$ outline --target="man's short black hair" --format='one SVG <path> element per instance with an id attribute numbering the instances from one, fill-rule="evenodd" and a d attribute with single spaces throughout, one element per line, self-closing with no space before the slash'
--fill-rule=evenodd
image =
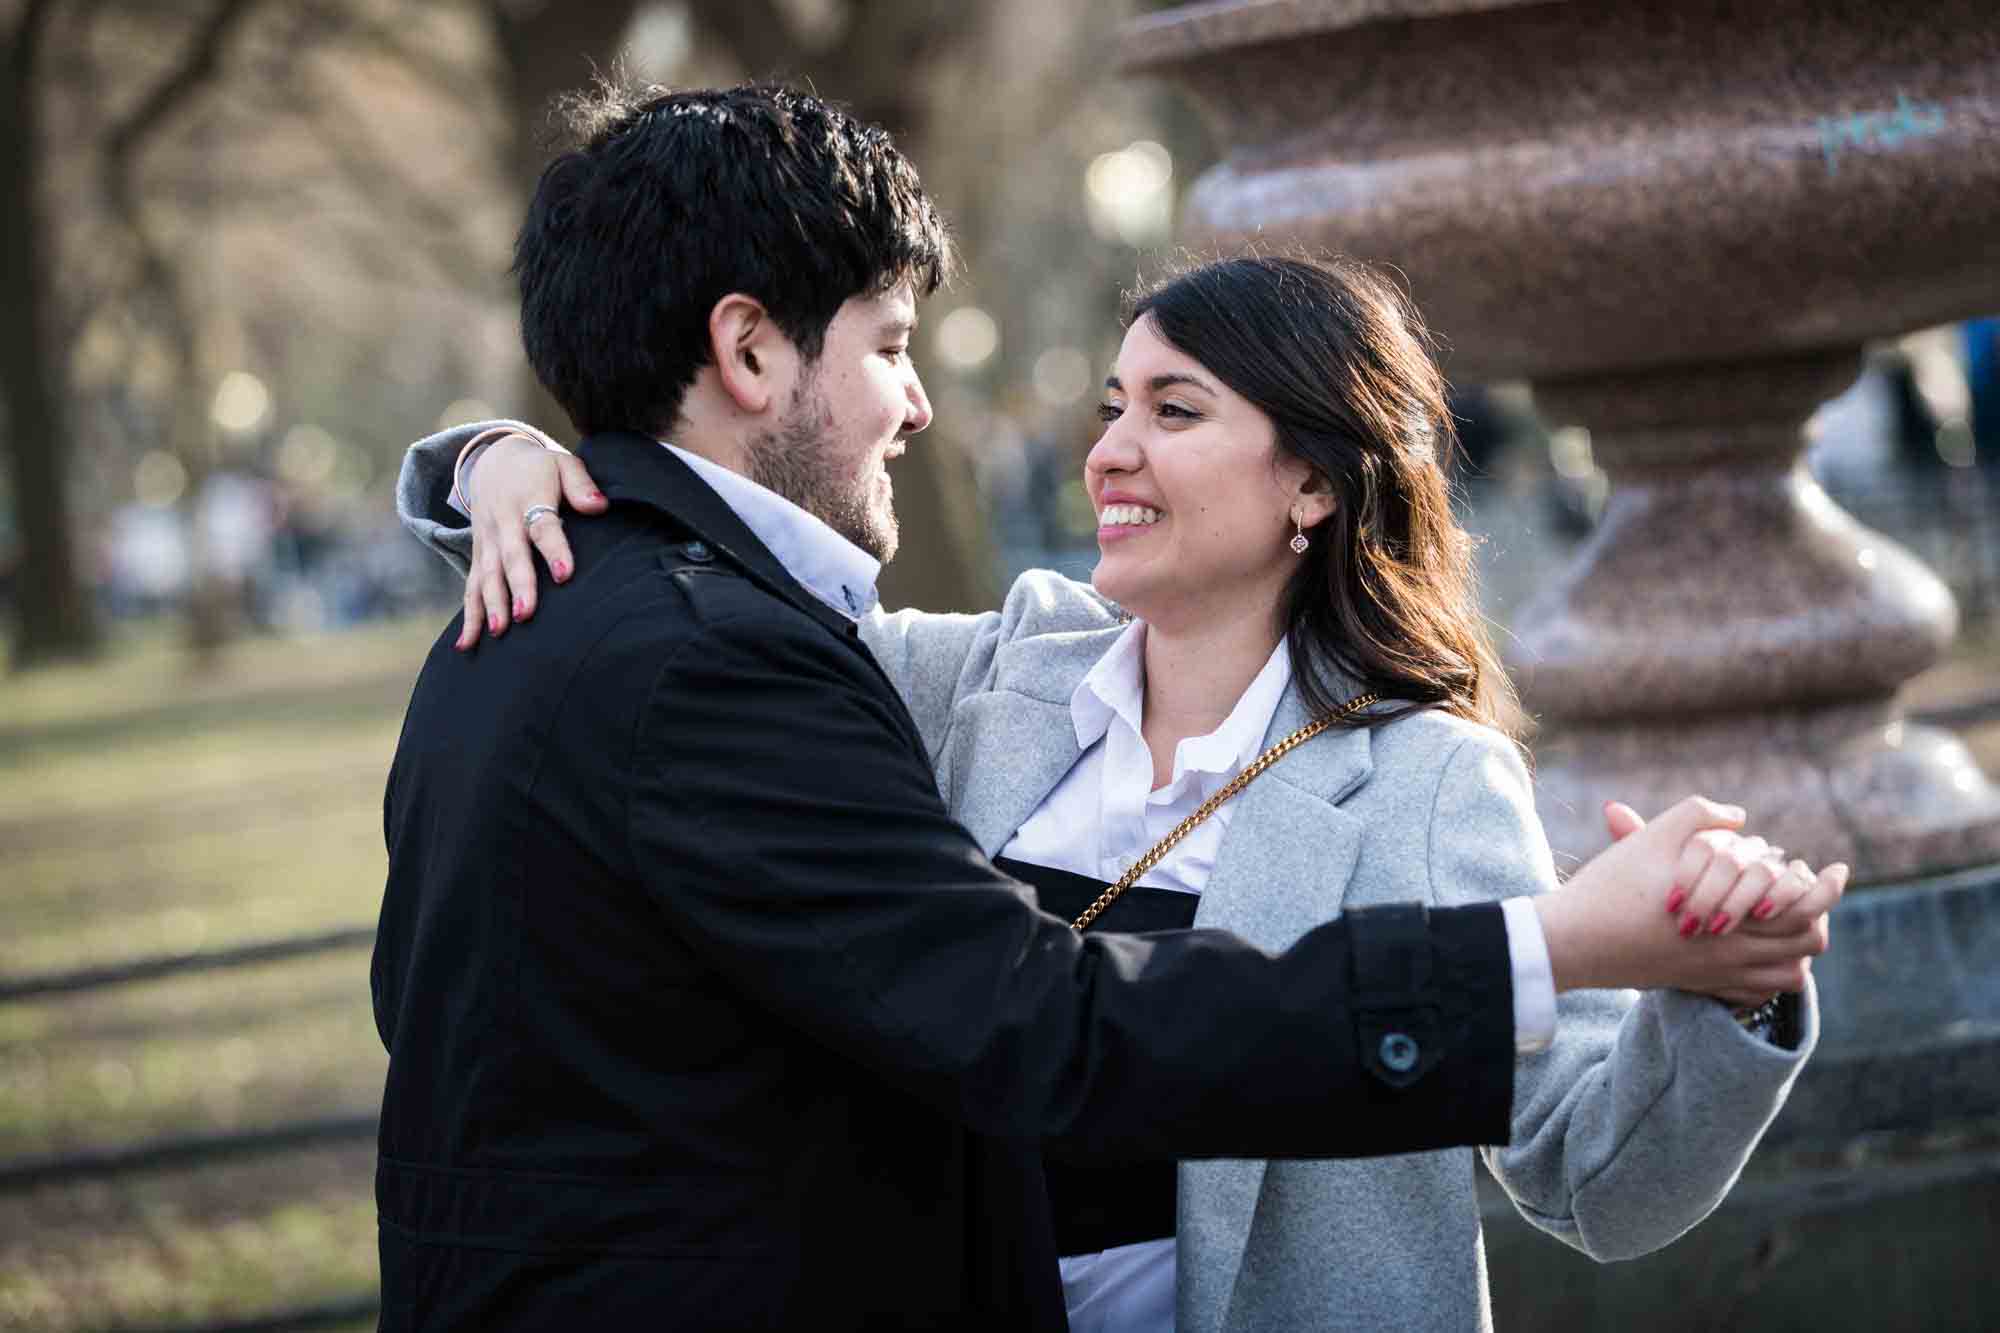
<path id="1" fill-rule="evenodd" d="M 882 131 L 809 94 L 771 84 L 673 93 L 656 87 L 634 91 L 607 84 L 566 100 L 561 112 L 576 143 L 544 170 L 514 249 L 524 347 L 535 373 L 583 433 L 623 428 L 664 435 L 701 366 L 709 361 L 707 320 L 715 302 L 733 291 L 758 299 L 809 362 L 819 357 L 828 325 L 846 300 L 908 283 L 923 297 L 949 278 L 955 256 L 947 228 L 912 168 Z"/>

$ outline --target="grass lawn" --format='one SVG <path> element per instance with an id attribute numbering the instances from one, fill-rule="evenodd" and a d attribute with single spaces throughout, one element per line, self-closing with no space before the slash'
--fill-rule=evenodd
<path id="1" fill-rule="evenodd" d="M 138 634 L 101 664 L 0 679 L 0 978 L 374 921 L 383 879 L 380 794 L 409 689 L 439 620 L 314 639 L 241 643 L 211 675 L 191 676 L 165 634 Z M 0 1160 L 133 1143 L 158 1135 L 265 1125 L 375 1108 L 385 1064 L 368 1005 L 366 951 L 351 950 L 300 960 L 0 1005 Z M 83 1330 L 233 1317 L 370 1293 L 376 1278 L 371 1144 L 363 1143 L 0 1194 L 0 1329 Z M 1990 689 L 2000 646 L 1988 630 L 1914 691 L 1934 704 Z M 1991 772 L 2000 772 L 2000 725 L 1984 722 L 1967 734 Z"/>
<path id="2" fill-rule="evenodd" d="M 0 680 L 0 913 L 0 976 L 16 976 L 373 922 L 385 873 L 379 801 L 408 691 L 442 617 L 307 640 L 242 642 L 210 674 L 192 675 L 166 632 L 130 634 L 104 662 Z M 0 1160 L 375 1109 L 385 1064 L 368 1003 L 366 950 L 346 950 L 300 960 L 0 1004 Z M 229 1317 L 370 1293 L 375 1281 L 372 1144 L 361 1143 L 0 1194 L 0 1329 L 92 1329 Z"/>

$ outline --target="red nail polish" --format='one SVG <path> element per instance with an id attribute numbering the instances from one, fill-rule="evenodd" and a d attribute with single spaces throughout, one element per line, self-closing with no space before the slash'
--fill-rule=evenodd
<path id="1" fill-rule="evenodd" d="M 569 566 L 564 562 L 558 561 L 552 567 L 552 574 L 556 582 L 560 583 L 566 580 L 569 574 Z"/>
<path id="2" fill-rule="evenodd" d="M 1756 920 L 1764 920 L 1771 916 L 1776 911 L 1776 905 L 1774 901 L 1768 898 L 1763 900 L 1752 910 L 1751 915 Z"/>
<path id="3" fill-rule="evenodd" d="M 1692 938 L 1698 931 L 1700 927 L 1700 920 L 1692 913 L 1683 918 L 1679 931 L 1682 938 Z"/>
<path id="4" fill-rule="evenodd" d="M 1666 912 L 1670 915 L 1676 915 L 1688 896 L 1686 891 L 1676 887 L 1669 896 L 1666 903 Z"/>
<path id="5" fill-rule="evenodd" d="M 527 618 L 525 599 L 517 596 L 512 602 L 512 614 L 517 621 Z"/>
<path id="6" fill-rule="evenodd" d="M 1733 919 L 1730 913 L 1718 911 L 1710 921 L 1708 929 L 1710 934 L 1720 934 L 1727 928 Z"/>
<path id="7" fill-rule="evenodd" d="M 501 620 L 497 612 L 491 612 L 488 617 L 488 631 L 496 636 L 502 632 L 502 627 Z"/>

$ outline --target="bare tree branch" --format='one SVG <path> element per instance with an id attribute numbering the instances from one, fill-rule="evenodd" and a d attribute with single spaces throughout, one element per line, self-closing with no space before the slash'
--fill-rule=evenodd
<path id="1" fill-rule="evenodd" d="M 191 41 L 182 62 L 170 71 L 106 136 L 107 173 L 111 176 L 126 176 L 128 162 L 151 136 L 213 79 L 219 68 L 226 43 L 241 23 L 263 0 L 221 0 Z"/>
<path id="2" fill-rule="evenodd" d="M 800 67 L 808 53 L 791 31 L 786 15 L 774 0 L 709 0 L 688 6 L 701 30 L 725 46 L 749 75 L 756 79 L 794 77 L 806 72 Z"/>
<path id="3" fill-rule="evenodd" d="M 437 197 L 402 171 L 391 155 L 376 152 L 352 133 L 339 116 L 322 116 L 309 122 L 312 132 L 363 198 L 387 202 L 412 224 L 413 236 L 398 239 L 414 241 L 428 250 L 432 261 L 461 285 L 474 288 L 491 284 L 498 271 L 479 262 L 462 240 L 463 216 L 450 200 Z"/>
<path id="4" fill-rule="evenodd" d="M 28 0 L 9 42 L 9 59 L 14 79 L 22 86 L 31 86 L 42 48 L 55 7 L 54 0 Z"/>

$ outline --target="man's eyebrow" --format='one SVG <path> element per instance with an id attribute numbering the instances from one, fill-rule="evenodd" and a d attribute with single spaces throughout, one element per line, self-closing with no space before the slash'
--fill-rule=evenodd
<path id="1" fill-rule="evenodd" d="M 907 316 L 901 315 L 891 316 L 880 325 L 878 336 L 888 338 L 910 336 L 918 326 L 918 315 L 912 314 Z"/>
<path id="2" fill-rule="evenodd" d="M 1147 383 L 1149 389 L 1154 392 L 1177 386 L 1189 386 L 1214 395 L 1217 390 L 1199 377 L 1183 372 L 1170 372 L 1152 377 Z M 1106 377 L 1105 388 L 1122 391 L 1123 385 L 1116 374 Z"/>

